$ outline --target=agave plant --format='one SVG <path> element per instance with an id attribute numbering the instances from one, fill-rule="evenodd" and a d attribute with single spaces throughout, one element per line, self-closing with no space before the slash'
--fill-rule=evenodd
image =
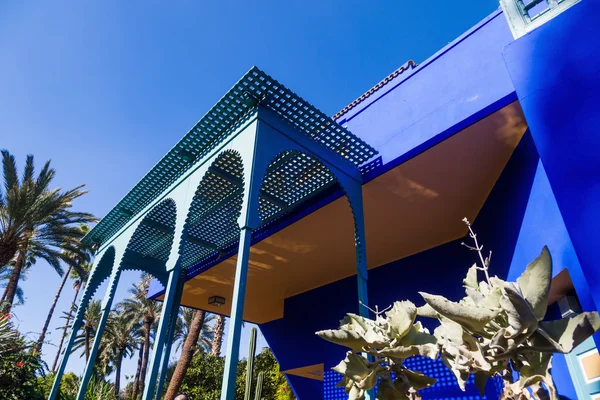
<path id="1" fill-rule="evenodd" d="M 320 337 L 331 342 L 350 348 L 345 359 L 332 369 L 344 376 L 338 386 L 344 386 L 350 400 L 364 399 L 366 392 L 372 389 L 378 384 L 377 400 L 408 399 L 417 399 L 421 397 L 418 391 L 433 385 L 437 379 L 425 375 L 418 371 L 410 370 L 403 364 L 407 358 L 417 355 L 428 357 L 435 360 L 438 356 L 438 347 L 435 338 L 419 322 L 415 322 L 417 307 L 409 301 L 395 302 L 392 307 L 381 312 L 375 310 L 375 320 L 349 313 L 341 322 L 340 328 L 336 330 L 326 330 L 315 333 Z"/>
<path id="2" fill-rule="evenodd" d="M 478 252 L 481 265 L 474 264 L 468 271 L 464 283 L 466 296 L 458 302 L 453 302 L 441 296 L 421 293 L 427 305 L 418 308 L 418 315 L 437 318 L 441 325 L 433 332 L 442 351 L 442 361 L 454 373 L 460 387 L 464 390 L 466 382 L 472 374 L 476 385 L 483 396 L 487 379 L 498 376 L 504 380 L 503 399 L 518 399 L 529 398 L 530 394 L 542 397 L 558 398 L 550 373 L 552 353 L 568 353 L 600 328 L 600 318 L 597 312 L 582 313 L 570 318 L 544 322 L 547 309 L 552 272 L 552 259 L 546 246 L 515 282 L 508 282 L 488 275 L 491 255 L 484 259 L 475 234 L 465 218 L 474 246 L 466 246 Z M 485 281 L 478 280 L 479 270 L 485 274 Z M 517 372 L 518 380 L 513 378 L 513 372 Z"/>

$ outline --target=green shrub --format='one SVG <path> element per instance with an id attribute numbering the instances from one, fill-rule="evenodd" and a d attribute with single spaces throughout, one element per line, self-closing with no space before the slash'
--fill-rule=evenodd
<path id="1" fill-rule="evenodd" d="M 3 400 L 44 400 L 43 392 L 38 384 L 37 374 L 43 371 L 44 364 L 39 355 L 31 352 L 31 344 L 27 342 L 25 338 L 16 331 L 10 322 L 9 316 L 3 316 L 3 328 L 4 334 L 2 340 L 2 346 L 3 350 L 0 359 L 0 391 Z"/>

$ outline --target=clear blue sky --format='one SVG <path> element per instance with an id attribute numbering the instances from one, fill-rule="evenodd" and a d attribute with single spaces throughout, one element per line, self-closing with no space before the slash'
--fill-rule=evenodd
<path id="1" fill-rule="evenodd" d="M 90 193 L 75 204 L 77 208 L 103 216 L 225 92 L 251 65 L 257 65 L 331 116 L 408 60 L 423 61 L 497 8 L 499 0 L 365 1 L 350 0 L 180 1 L 170 2 L 127 0 L 72 1 L 2 1 L 0 5 L 0 146 L 14 153 L 22 165 L 26 153 L 34 154 L 38 165 L 49 158 L 58 172 L 56 183 L 66 189 L 86 182 Z M 23 287 L 27 298 L 26 305 L 16 309 L 21 331 L 34 334 L 40 330 L 60 279 L 48 266 L 41 263 L 35 266 Z M 59 313 L 67 308 L 73 294 L 70 284 L 65 290 L 52 323 L 50 340 L 58 343 Z M 122 298 L 136 275 L 130 272 L 119 286 L 117 296 Z M 82 360 L 74 356 L 67 368 L 81 374 L 83 367 Z M 57 349 L 48 343 L 44 349 L 44 358 L 50 365 Z M 125 363 L 123 374 L 133 375 L 135 366 L 135 359 Z"/>

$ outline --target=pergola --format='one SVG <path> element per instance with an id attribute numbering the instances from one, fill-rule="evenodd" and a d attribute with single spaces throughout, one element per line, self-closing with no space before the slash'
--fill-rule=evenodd
<path id="1" fill-rule="evenodd" d="M 88 284 L 81 299 L 64 355 L 59 366 L 49 400 L 56 400 L 61 378 L 88 303 L 104 279 L 110 279 L 102 304 L 102 315 L 76 399 L 83 399 L 93 368 L 121 272 L 129 269 L 151 273 L 165 288 L 163 307 L 142 397 L 146 400 L 161 396 L 177 314 L 188 269 L 207 268 L 237 251 L 237 257 L 221 399 L 233 400 L 251 241 L 270 225 L 292 211 L 332 189 L 343 189 L 353 213 L 359 303 L 367 304 L 367 270 L 361 170 L 377 153 L 372 147 L 262 71 L 253 66 L 208 112 L 135 186 L 84 239 L 85 243 L 96 247 L 96 257 Z M 366 316 L 366 308 L 357 305 L 357 311 Z"/>

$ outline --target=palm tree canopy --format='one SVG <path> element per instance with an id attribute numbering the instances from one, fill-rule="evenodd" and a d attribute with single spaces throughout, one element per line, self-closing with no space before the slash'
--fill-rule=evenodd
<path id="1" fill-rule="evenodd" d="M 95 335 L 102 313 L 101 300 L 93 300 L 89 302 L 89 303 L 84 314 L 83 319 L 83 323 L 77 335 L 72 348 L 73 352 L 77 350 L 85 347 L 85 336 L 86 330 L 90 335 L 90 346 L 93 342 L 93 339 Z"/>
<path id="2" fill-rule="evenodd" d="M 36 242 L 38 257 L 47 260 L 55 269 L 62 271 L 56 260 L 61 252 L 60 248 L 66 244 L 72 244 L 81 238 L 82 232 L 78 225 L 97 221 L 90 213 L 75 212 L 71 210 L 73 201 L 87 192 L 82 190 L 83 185 L 63 192 L 60 188 L 50 189 L 50 185 L 55 175 L 55 170 L 50 167 L 50 161 L 46 162 L 36 177 L 35 172 L 33 155 L 28 155 L 22 177 L 18 175 L 15 158 L 7 150 L 2 150 L 3 178 L 3 187 L 0 191 L 0 266 L 6 265 L 15 255 L 19 247 L 26 248 L 32 240 Z"/>
<path id="3" fill-rule="evenodd" d="M 132 357 L 139 340 L 139 336 L 136 336 L 136 332 L 139 332 L 139 321 L 129 319 L 124 314 L 113 311 L 109 316 L 106 327 L 105 333 L 102 340 L 103 341 L 104 355 L 112 362 L 116 361 L 116 358 L 120 356 L 126 358 Z"/>
<path id="4" fill-rule="evenodd" d="M 133 285 L 129 290 L 130 296 L 122 301 L 119 306 L 127 316 L 131 319 L 149 323 L 151 326 L 155 326 L 156 322 L 159 320 L 161 311 L 161 304 L 148 298 L 147 294 L 149 285 L 152 278 L 149 274 L 144 274 L 139 282 Z"/>
<path id="5" fill-rule="evenodd" d="M 176 349 L 178 351 L 187 337 L 194 319 L 195 314 L 197 310 L 185 307 L 181 307 L 179 313 L 176 324 L 173 341 L 178 343 Z M 209 352 L 212 346 L 212 342 L 214 335 L 214 331 L 212 321 L 217 317 L 213 314 L 207 314 L 204 319 L 204 322 L 201 328 L 201 332 L 196 347 L 196 352 Z"/>

